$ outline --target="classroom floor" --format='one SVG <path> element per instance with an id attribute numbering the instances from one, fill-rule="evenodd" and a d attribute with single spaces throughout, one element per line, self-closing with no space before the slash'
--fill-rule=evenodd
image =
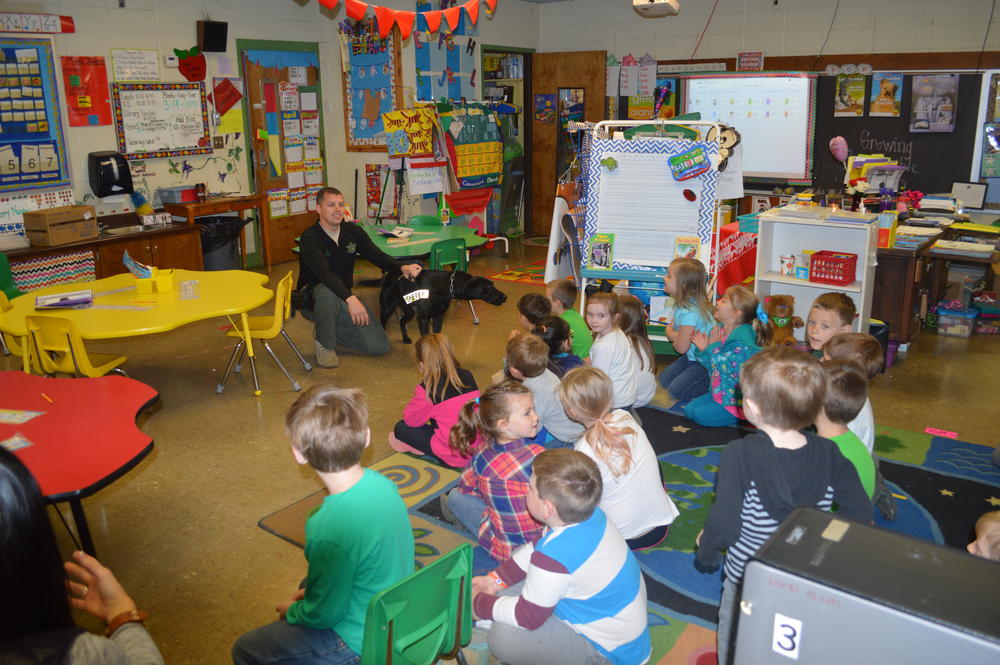
<path id="1" fill-rule="evenodd" d="M 294 464 L 283 430 L 283 415 L 297 395 L 266 355 L 257 362 L 264 394 L 254 398 L 247 377 L 234 376 L 221 396 L 214 389 L 229 357 L 232 343 L 223 334 L 224 320 L 189 325 L 171 333 L 92 344 L 93 350 L 126 353 L 129 375 L 156 388 L 162 401 L 141 423 L 156 443 L 152 454 L 123 478 L 83 502 L 101 560 L 113 569 L 140 606 L 151 614 L 148 625 L 169 664 L 227 663 L 232 643 L 241 633 L 275 619 L 274 606 L 290 596 L 306 572 L 302 551 L 257 527 L 257 520 L 315 491 L 321 486 L 313 473 Z M 957 432 L 960 439 L 990 445 L 1000 444 L 995 404 L 1000 393 L 1000 336 L 975 336 L 969 340 L 945 338 L 926 331 L 892 369 L 875 380 L 871 393 L 877 422 L 914 431 L 930 427 Z M 272 346 L 304 388 L 325 380 L 362 388 L 368 396 L 372 442 L 363 459 L 367 464 L 391 454 L 386 439 L 417 382 L 412 347 L 401 344 L 398 327 L 389 323 L 390 354 L 372 359 L 344 351 L 340 369 L 305 371 L 281 339 Z M 516 299 L 536 287 L 518 283 L 496 282 L 509 298 L 504 307 L 476 304 L 482 323 L 474 327 L 467 307 L 460 305 L 449 310 L 444 331 L 453 341 L 459 359 L 483 383 L 498 368 L 508 332 L 516 323 Z M 514 242 L 508 259 L 501 258 L 499 249 L 486 251 L 472 261 L 471 272 L 487 276 L 545 258 L 545 249 Z M 312 326 L 297 316 L 287 328 L 303 353 L 313 358 Z M 74 547 L 52 511 L 53 523 L 65 554 Z M 361 287 L 358 294 L 375 309 L 377 289 Z M 272 282 L 298 266 L 284 263 L 272 270 Z M 16 359 L 0 358 L 0 369 L 19 370 Z M 376 276 L 373 268 L 366 265 L 364 276 Z"/>

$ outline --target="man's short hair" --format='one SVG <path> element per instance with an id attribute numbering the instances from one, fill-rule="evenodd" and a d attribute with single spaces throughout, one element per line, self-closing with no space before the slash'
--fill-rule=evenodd
<path id="1" fill-rule="evenodd" d="M 339 387 L 333 384 L 321 384 L 312 387 L 297 398 L 286 414 L 285 423 L 286 432 L 293 446 L 315 470 L 323 472 L 335 472 L 345 470 L 359 463 L 368 438 L 368 412 L 363 392 L 358 389 Z"/>
<path id="2" fill-rule="evenodd" d="M 842 325 L 852 325 L 857 315 L 857 311 L 855 303 L 846 294 L 839 292 L 828 292 L 822 294 L 816 298 L 811 307 L 834 312 L 835 312 L 840 320 Z"/>
<path id="3" fill-rule="evenodd" d="M 813 423 L 824 402 L 827 385 L 827 378 L 824 370 L 817 359 L 806 352 L 785 346 L 772 346 L 761 351 L 746 361 L 740 370 L 740 386 L 745 397 L 757 405 L 762 423 L 785 430 L 801 429 Z"/>
<path id="4" fill-rule="evenodd" d="M 846 425 L 854 420 L 862 410 L 867 399 L 868 391 L 868 381 L 861 367 L 856 363 L 850 360 L 825 360 L 821 363 L 828 376 L 828 384 L 823 409 L 828 419 L 833 423 Z"/>
<path id="5" fill-rule="evenodd" d="M 869 334 L 849 332 L 836 334 L 826 342 L 822 349 L 825 355 L 834 360 L 849 360 L 860 366 L 869 380 L 875 377 L 883 368 L 885 353 L 883 347 L 876 338 Z"/>
<path id="6" fill-rule="evenodd" d="M 547 367 L 549 356 L 549 347 L 541 338 L 533 334 L 521 333 L 509 339 L 506 348 L 506 357 L 508 366 L 518 371 L 526 378 L 533 378 L 542 374 Z"/>
<path id="7" fill-rule="evenodd" d="M 316 198 L 316 206 L 321 205 L 326 195 L 337 196 L 344 197 L 341 191 L 335 188 L 331 187 L 322 187 L 318 192 Z"/>
<path id="8" fill-rule="evenodd" d="M 547 450 L 539 454 L 532 462 L 532 472 L 540 498 L 550 501 L 558 513 L 561 521 L 571 524 L 582 522 L 590 518 L 595 508 L 599 504 L 603 489 L 601 475 L 596 463 L 586 455 L 573 449 L 564 448 Z"/>
<path id="9" fill-rule="evenodd" d="M 578 290 L 576 285 L 572 278 L 567 277 L 550 281 L 545 285 L 550 292 L 552 298 L 560 302 L 565 309 L 572 309 L 575 305 L 578 295 Z"/>
<path id="10" fill-rule="evenodd" d="M 519 313 L 525 317 L 532 326 L 536 325 L 545 316 L 551 314 L 551 302 L 542 294 L 533 292 L 524 295 L 518 301 L 517 306 Z"/>

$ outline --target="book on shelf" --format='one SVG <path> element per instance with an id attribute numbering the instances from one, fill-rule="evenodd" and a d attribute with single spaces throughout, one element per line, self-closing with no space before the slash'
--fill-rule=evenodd
<path id="1" fill-rule="evenodd" d="M 613 266 L 614 246 L 614 234 L 610 233 L 596 233 L 591 236 L 589 246 L 588 268 L 594 270 L 611 270 Z"/>
<path id="2" fill-rule="evenodd" d="M 937 240 L 931 249 L 931 253 L 940 253 L 983 258 L 988 257 L 994 252 L 994 246 L 991 244 L 984 244 L 969 242 L 942 240 Z"/>

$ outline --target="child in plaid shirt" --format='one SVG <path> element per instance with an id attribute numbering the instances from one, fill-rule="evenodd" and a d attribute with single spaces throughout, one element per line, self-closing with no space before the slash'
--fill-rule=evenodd
<path id="1" fill-rule="evenodd" d="M 527 496 L 530 478 L 530 467 L 534 457 L 544 450 L 541 446 L 525 443 L 537 434 L 539 422 L 529 389 L 514 381 L 505 381 L 487 389 L 478 400 L 467 403 L 461 410 L 458 422 L 451 432 L 451 445 L 456 449 L 471 445 L 479 433 L 488 444 L 475 454 L 461 476 L 458 487 L 441 500 L 442 511 L 448 520 L 478 534 L 479 544 L 496 560 L 506 560 L 517 546 L 538 540 L 544 527 L 530 515 L 527 506 Z"/>

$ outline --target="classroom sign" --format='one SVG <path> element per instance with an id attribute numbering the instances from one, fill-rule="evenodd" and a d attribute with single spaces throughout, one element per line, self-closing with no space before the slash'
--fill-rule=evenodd
<path id="1" fill-rule="evenodd" d="M 70 184 L 55 78 L 51 43 L 47 40 L 9 38 L 0 40 L 0 191 L 51 187 Z"/>

